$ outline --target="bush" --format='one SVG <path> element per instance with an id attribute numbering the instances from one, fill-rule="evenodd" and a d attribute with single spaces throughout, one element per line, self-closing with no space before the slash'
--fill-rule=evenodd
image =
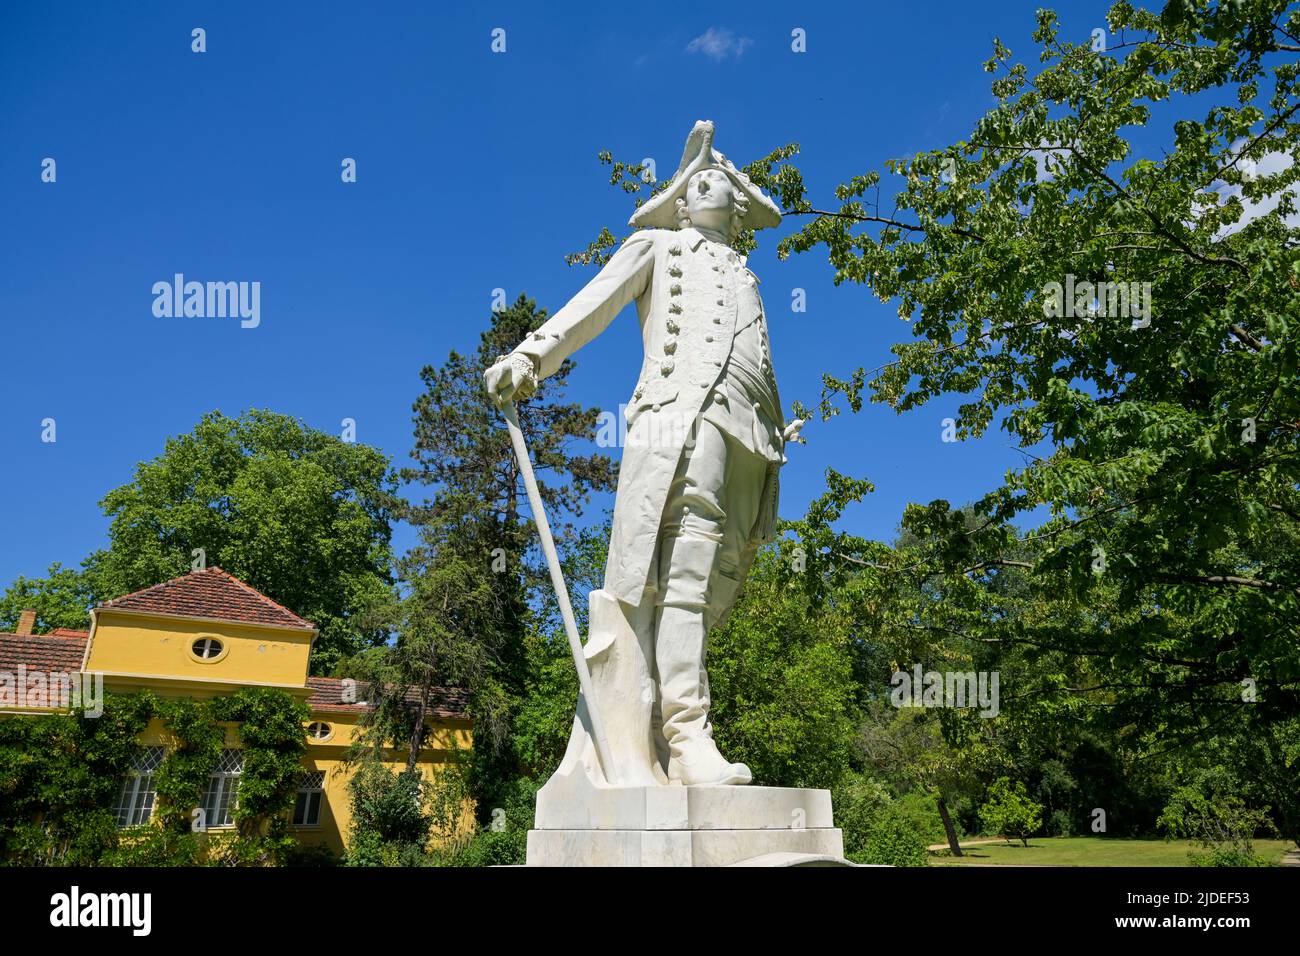
<path id="1" fill-rule="evenodd" d="M 489 815 L 492 822 L 485 828 L 473 834 L 469 839 L 453 842 L 435 852 L 436 864 L 442 866 L 469 867 L 523 865 L 526 861 L 527 832 L 533 825 L 537 791 L 541 785 L 535 780 L 524 777 L 511 781 L 499 792 L 504 806 L 490 808 Z"/>
<path id="2" fill-rule="evenodd" d="M 1024 845 L 1028 846 L 1028 838 L 1042 827 L 1042 805 L 1030 799 L 1023 784 L 1017 780 L 1014 784 L 1006 777 L 1000 777 L 989 787 L 989 798 L 981 808 L 980 815 L 986 827 L 991 831 L 1009 839 L 1020 839 Z"/>
<path id="3" fill-rule="evenodd" d="M 372 861 L 376 854 L 382 855 L 381 846 L 388 844 L 409 844 L 421 849 L 429 837 L 430 821 L 422 809 L 422 778 L 418 770 L 397 773 L 380 764 L 361 762 L 349 783 L 352 800 L 352 849 L 349 853 L 349 864 L 354 865 L 382 865 Z M 357 862 L 363 854 L 372 862 Z"/>
<path id="4" fill-rule="evenodd" d="M 1228 780 L 1226 775 L 1216 770 L 1202 776 L 1195 782 L 1178 788 L 1171 795 L 1157 822 L 1169 837 L 1194 840 L 1210 851 L 1206 853 L 1189 852 L 1189 862 L 1195 866 L 1228 867 L 1245 867 L 1270 865 L 1254 852 L 1252 841 L 1257 833 L 1270 834 L 1276 832 L 1266 808 L 1251 807 L 1239 796 L 1226 790 Z"/>
<path id="5" fill-rule="evenodd" d="M 523 865 L 526 861 L 526 831 L 496 830 L 486 829 L 475 834 L 471 840 L 452 853 L 439 855 L 438 864 L 444 866 L 473 867 Z"/>
<path id="6" fill-rule="evenodd" d="M 938 808 L 935 793 L 924 790 L 916 789 L 898 797 L 895 802 L 900 813 L 904 814 L 928 845 L 942 843 L 947 844 L 947 836 Z M 963 835 L 961 825 L 954 818 L 954 825 L 959 837 Z"/>
<path id="7" fill-rule="evenodd" d="M 212 865 L 208 857 L 205 836 L 187 832 L 182 833 L 156 824 L 148 824 L 123 831 L 117 846 L 106 854 L 100 861 L 102 865 L 113 867 L 166 867 L 175 866 L 194 867 Z"/>
<path id="8" fill-rule="evenodd" d="M 1074 824 L 1070 814 L 1064 810 L 1059 809 L 1052 812 L 1046 826 L 1048 836 L 1066 837 L 1073 836 L 1075 831 Z"/>
<path id="9" fill-rule="evenodd" d="M 895 799 L 879 781 L 859 773 L 847 774 L 842 784 L 833 793 L 834 822 L 843 832 L 845 858 L 853 862 L 901 866 L 923 866 L 928 864 L 928 844 L 944 840 L 942 823 L 933 798 L 922 791 L 916 791 Z"/>
<path id="10" fill-rule="evenodd" d="M 846 853 L 846 857 L 853 862 L 871 864 L 911 867 L 928 865 L 927 843 L 925 834 L 917 828 L 916 822 L 906 809 L 891 802 L 882 807 L 877 814 L 866 836 L 866 845 L 864 849 L 851 855 Z"/>
<path id="11" fill-rule="evenodd" d="M 284 865 L 291 867 L 332 867 L 341 865 L 342 859 L 327 846 L 322 844 L 297 844 L 285 856 Z"/>
<path id="12" fill-rule="evenodd" d="M 1269 861 L 1256 854 L 1253 849 L 1225 845 L 1212 848 L 1208 853 L 1188 852 L 1189 865 L 1199 867 L 1263 867 L 1272 865 Z"/>
<path id="13" fill-rule="evenodd" d="M 890 802 L 891 796 L 882 784 L 861 774 L 848 774 L 840 785 L 833 792 L 833 806 L 834 824 L 842 830 L 846 858 L 855 859 L 854 855 L 866 852 L 870 831 L 882 808 Z"/>

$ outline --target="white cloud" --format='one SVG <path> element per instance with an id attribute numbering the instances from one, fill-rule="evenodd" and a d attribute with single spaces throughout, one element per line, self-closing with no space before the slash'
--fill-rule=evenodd
<path id="1" fill-rule="evenodd" d="M 1244 211 L 1236 223 L 1223 227 L 1215 239 L 1220 239 L 1239 231 L 1252 221 L 1275 210 L 1281 199 L 1281 194 L 1268 195 L 1257 202 L 1243 197 L 1241 186 L 1218 182 L 1211 187 L 1220 204 L 1235 196 L 1240 200 Z M 1270 152 L 1259 159 L 1249 171 L 1256 177 L 1265 177 L 1288 169 L 1293 163 L 1292 156 L 1283 152 Z M 1300 229 L 1300 209 L 1296 209 L 1282 221 L 1289 229 Z M 1300 199 L 1300 185 L 1293 185 L 1283 192 L 1290 192 L 1294 198 Z M 1240 140 L 1232 146 L 1234 153 L 1245 145 L 1245 140 Z M 1295 203 L 1300 208 L 1300 202 Z"/>
<path id="2" fill-rule="evenodd" d="M 1036 181 L 1040 183 L 1054 179 L 1057 173 L 1063 171 L 1065 165 L 1070 158 L 1072 152 L 1066 148 L 1056 147 L 1046 139 L 1040 139 L 1039 148 L 1028 151 L 1029 157 L 1033 159 L 1037 166 Z"/>
<path id="3" fill-rule="evenodd" d="M 737 37 L 730 29 L 709 27 L 704 33 L 691 40 L 684 49 L 688 53 L 701 53 L 719 62 L 730 56 L 740 58 L 753 41 L 750 37 Z"/>

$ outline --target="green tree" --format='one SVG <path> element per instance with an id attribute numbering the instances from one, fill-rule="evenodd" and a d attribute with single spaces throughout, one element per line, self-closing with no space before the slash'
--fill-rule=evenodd
<path id="1" fill-rule="evenodd" d="M 990 786 L 987 799 L 980 809 L 981 818 L 990 831 L 1006 837 L 1019 839 L 1028 847 L 1028 838 L 1042 827 L 1042 806 L 1029 798 L 1024 784 L 1019 781 L 1012 782 L 1008 777 L 1000 777 Z"/>
<path id="2" fill-rule="evenodd" d="M 34 633 L 42 633 L 58 627 L 84 630 L 88 624 L 88 612 L 96 601 L 97 590 L 90 576 L 76 569 L 65 568 L 58 561 L 50 566 L 45 578 L 28 578 L 20 575 L 0 596 L 0 631 L 11 632 L 15 629 L 22 611 L 30 609 L 37 612 Z"/>
<path id="3" fill-rule="evenodd" d="M 815 604 L 797 581 L 806 571 L 793 555 L 783 555 L 779 547 L 767 547 L 758 554 L 745 586 L 744 594 L 725 623 L 710 634 L 707 665 L 713 702 L 711 715 L 720 749 L 731 759 L 749 764 L 757 782 L 768 786 L 833 787 L 849 768 L 853 755 L 853 732 L 860 718 L 858 686 L 854 679 L 852 632 L 833 600 Z"/>
<path id="4" fill-rule="evenodd" d="M 383 639 L 383 633 L 358 626 L 358 613 L 373 602 L 383 600 L 392 586 L 391 522 L 395 485 L 386 457 L 377 450 L 314 429 L 291 417 L 254 409 L 236 419 L 210 412 L 189 434 L 169 439 L 162 455 L 137 467 L 134 481 L 107 494 L 101 505 L 111 520 L 109 550 L 92 555 L 88 562 L 103 596 L 109 599 L 189 572 L 195 549 L 203 549 L 207 564 L 219 566 L 315 624 L 321 632 L 313 651 L 312 671 L 327 674 L 340 659 Z"/>
<path id="5" fill-rule="evenodd" d="M 934 808 L 942 824 L 943 835 L 953 856 L 964 856 L 952 807 L 959 802 L 965 803 L 980 785 L 980 775 L 990 758 L 990 745 L 968 729 L 974 721 L 950 710 L 898 709 L 877 706 L 871 710 L 860 726 L 858 741 L 866 766 L 891 783 L 897 792 L 922 794 Z"/>
<path id="6" fill-rule="evenodd" d="M 38 625 L 85 628 L 89 606 L 189 573 L 199 548 L 207 566 L 219 566 L 321 628 L 312 655 L 312 673 L 329 673 L 339 660 L 385 639 L 384 631 L 362 625 L 361 611 L 388 598 L 392 590 L 393 560 L 390 541 L 396 483 L 386 457 L 376 449 L 318 431 L 291 417 L 264 410 L 252 410 L 237 418 L 209 412 L 189 433 L 168 439 L 162 454 L 137 466 L 134 481 L 110 491 L 100 503 L 110 522 L 108 548 L 89 555 L 80 572 L 54 565 L 45 579 L 18 579 L 0 599 L 0 625 L 13 626 L 8 619 L 26 606 L 38 609 Z"/>
<path id="7" fill-rule="evenodd" d="M 410 633 L 397 635 L 397 653 L 422 641 L 414 656 L 439 665 L 426 668 L 422 681 L 464 680 L 470 691 L 475 730 L 473 788 L 484 823 L 493 807 L 502 806 L 519 767 L 511 735 L 530 678 L 527 643 L 538 586 L 550 587 L 539 562 L 520 471 L 500 413 L 483 388 L 483 373 L 497 358 L 511 350 L 546 319 L 546 312 L 522 294 L 510 307 L 494 313 L 473 355 L 452 352 L 440 367 L 427 366 L 420 372 L 426 388 L 414 404 L 414 466 L 403 470 L 401 477 L 426 489 L 424 500 L 408 503 L 403 514 L 418 528 L 419 541 L 401 561 L 400 574 L 416 606 L 405 617 Z M 570 359 L 517 409 L 553 531 L 564 541 L 573 538 L 572 520 L 582 515 L 592 493 L 613 491 L 617 469 L 609 455 L 577 447 L 595 440 L 599 410 L 562 401 L 568 377 L 576 366 Z"/>
<path id="8" fill-rule="evenodd" d="M 958 436 L 975 436 L 997 422 L 1025 449 L 1048 446 L 974 506 L 979 525 L 1005 537 L 1001 554 L 990 537 L 976 561 L 1006 562 L 1010 519 L 1046 506 L 1051 514 L 1025 570 L 1084 605 L 1100 598 L 1119 612 L 1077 632 L 1021 635 L 1094 661 L 1096 681 L 1057 689 L 1109 707 L 1130 725 L 1154 711 L 1162 716 L 1143 729 L 1165 743 L 1200 733 L 1244 702 L 1240 684 L 1248 678 L 1267 702 L 1250 711 L 1261 727 L 1300 710 L 1300 662 L 1292 652 L 1300 616 L 1300 378 L 1296 375 L 1300 256 L 1292 224 L 1300 147 L 1294 35 L 1300 31 L 1300 12 L 1267 0 L 1215 5 L 1178 0 L 1156 15 L 1118 2 L 1108 16 L 1114 42 L 1106 52 L 1060 38 L 1054 13 L 1040 11 L 1037 33 L 1044 69 L 1032 77 L 998 41 L 988 65 L 998 103 L 959 143 L 887 164 L 898 185 L 888 216 L 870 199 L 883 184 L 879 172 L 856 177 L 836 189 L 838 208 L 819 213 L 792 166 L 769 178 L 792 213 L 811 220 L 781 244 L 782 254 L 824 248 L 839 281 L 864 282 L 882 299 L 896 299 L 917 340 L 894 346 L 895 363 L 828 379 L 822 412 L 833 415 L 840 397 L 857 410 L 864 392 L 902 412 L 949 393 L 968 396 L 956 418 Z M 1127 130 L 1177 112 L 1163 156 L 1148 159 L 1129 145 Z M 1149 317 L 1124 310 L 1098 283 L 1150 289 Z M 969 549 L 966 523 L 931 528 L 951 539 L 949 568 Z M 1061 302 L 1054 290 L 1073 281 L 1093 284 L 1072 303 Z"/>

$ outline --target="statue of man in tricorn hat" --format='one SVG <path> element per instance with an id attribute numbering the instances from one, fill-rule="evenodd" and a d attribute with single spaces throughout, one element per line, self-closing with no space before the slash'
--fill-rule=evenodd
<path id="1" fill-rule="evenodd" d="M 733 606 L 757 549 L 775 530 L 779 466 L 801 423 L 784 424 L 758 280 L 731 244 L 741 230 L 774 227 L 782 220 L 778 207 L 713 147 L 714 124 L 701 120 L 690 132 L 680 166 L 667 187 L 638 209 L 628 224 L 636 228 L 596 277 L 526 340 L 484 373 L 488 390 L 499 403 L 524 398 L 571 354 L 600 334 L 626 305 L 636 300 L 644 348 L 643 366 L 626 412 L 627 435 L 619 479 L 604 587 L 590 594 L 589 636 L 585 649 L 594 694 L 615 768 L 603 768 L 594 749 L 583 699 L 559 776 L 585 773 L 593 786 L 718 785 L 750 783 L 750 768 L 724 759 L 713 740 L 705 656 L 708 635 Z"/>

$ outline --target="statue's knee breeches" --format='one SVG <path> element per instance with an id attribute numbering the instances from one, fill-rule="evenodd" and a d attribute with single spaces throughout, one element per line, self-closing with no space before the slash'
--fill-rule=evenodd
<path id="1" fill-rule="evenodd" d="M 685 505 L 677 519 L 661 533 L 659 579 L 660 585 L 659 604 L 703 609 L 709 601 L 709 587 L 722 546 L 725 517 L 713 518 L 701 516 Z"/>

